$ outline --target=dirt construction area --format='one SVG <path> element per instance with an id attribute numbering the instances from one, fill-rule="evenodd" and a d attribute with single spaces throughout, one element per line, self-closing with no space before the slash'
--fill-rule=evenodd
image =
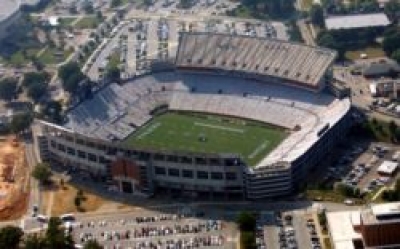
<path id="1" fill-rule="evenodd" d="M 14 219 L 22 216 L 26 211 L 29 193 L 29 173 L 26 162 L 24 146 L 23 143 L 19 143 L 16 138 L 12 136 L 0 137 L 0 220 Z"/>

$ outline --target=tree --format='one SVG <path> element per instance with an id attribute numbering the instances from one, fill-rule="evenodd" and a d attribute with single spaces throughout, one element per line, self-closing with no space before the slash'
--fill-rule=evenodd
<path id="1" fill-rule="evenodd" d="M 71 93 L 75 93 L 75 92 L 79 91 L 79 83 L 85 79 L 85 77 L 81 71 L 79 66 L 78 63 L 74 62 L 70 62 L 60 67 L 58 71 L 58 75 L 60 78 L 62 82 L 63 88 L 67 91 Z"/>
<path id="2" fill-rule="evenodd" d="M 239 226 L 239 229 L 242 231 L 255 231 L 256 219 L 253 214 L 252 214 L 248 212 L 241 212 L 238 216 L 236 222 Z"/>
<path id="3" fill-rule="evenodd" d="M 48 228 L 46 232 L 45 238 L 46 242 L 46 247 L 53 249 L 53 248 L 72 249 L 74 248 L 74 243 L 70 234 L 66 234 L 61 226 L 62 222 L 61 221 L 58 217 L 51 217 L 49 220 L 48 224 Z"/>
<path id="4" fill-rule="evenodd" d="M 400 63 L 400 48 L 396 49 L 391 55 L 391 58 L 397 62 L 398 63 Z"/>
<path id="5" fill-rule="evenodd" d="M 112 67 L 108 67 L 106 73 L 106 77 L 111 81 L 115 82 L 119 82 L 121 79 L 121 74 L 120 69 L 116 66 L 110 66 Z"/>
<path id="6" fill-rule="evenodd" d="M 38 180 L 41 184 L 47 184 L 50 182 L 50 178 L 52 174 L 52 173 L 48 164 L 44 163 L 40 163 L 36 165 L 32 172 L 32 177 L 33 177 Z"/>
<path id="7" fill-rule="evenodd" d="M 93 14 L 94 12 L 94 8 L 92 3 L 88 1 L 84 4 L 83 9 L 84 10 L 86 14 Z"/>
<path id="8" fill-rule="evenodd" d="M 104 19 L 104 17 L 101 11 L 97 11 L 96 14 L 96 18 L 101 21 L 105 20 Z"/>
<path id="9" fill-rule="evenodd" d="M 53 100 L 48 102 L 47 101 L 45 108 L 44 106 L 43 114 L 52 122 L 57 123 L 61 123 L 62 121 L 62 116 L 61 111 L 62 113 L 62 107 L 61 103 Z"/>
<path id="10" fill-rule="evenodd" d="M 13 116 L 11 121 L 10 124 L 10 129 L 13 133 L 17 134 L 24 131 L 28 129 L 31 124 L 33 120 L 32 115 L 29 113 L 21 113 Z"/>
<path id="11" fill-rule="evenodd" d="M 28 90 L 27 95 L 35 102 L 39 101 L 42 96 L 46 93 L 47 89 L 47 85 L 44 83 L 37 83 L 32 85 L 28 88 Z"/>
<path id="12" fill-rule="evenodd" d="M 95 240 L 90 240 L 88 241 L 84 244 L 84 245 L 83 249 L 102 249 L 103 247 Z"/>
<path id="13" fill-rule="evenodd" d="M 386 32 L 385 31 L 383 42 L 383 49 L 386 53 L 386 54 L 390 56 L 393 52 L 400 48 L 400 31 L 397 29 L 390 29 L 390 31 Z"/>
<path id="14" fill-rule="evenodd" d="M 45 239 L 35 234 L 31 235 L 28 235 L 24 240 L 24 249 L 41 249 L 46 248 L 46 246 Z"/>
<path id="15" fill-rule="evenodd" d="M 0 81 L 0 99 L 2 99 L 6 101 L 10 101 L 15 98 L 17 90 L 17 80 L 13 78 L 5 78 Z"/>
<path id="16" fill-rule="evenodd" d="M 319 4 L 313 4 L 310 9 L 310 14 L 311 22 L 315 25 L 319 26 L 320 27 L 324 27 L 324 11 L 321 5 Z"/>
<path id="17" fill-rule="evenodd" d="M 112 0 L 111 3 L 111 8 L 115 8 L 121 5 L 122 3 L 122 1 L 120 0 Z"/>
<path id="18" fill-rule="evenodd" d="M 389 0 L 386 4 L 385 2 L 384 11 L 392 21 L 397 21 L 397 19 L 400 9 L 400 4 L 398 0 Z"/>
<path id="19" fill-rule="evenodd" d="M 0 248 L 6 248 L 11 249 L 18 248 L 20 242 L 23 235 L 23 231 L 19 227 L 11 226 L 6 226 L 0 229 Z"/>

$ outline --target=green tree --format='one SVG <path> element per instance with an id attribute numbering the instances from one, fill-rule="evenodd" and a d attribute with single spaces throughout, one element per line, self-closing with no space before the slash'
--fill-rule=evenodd
<path id="1" fill-rule="evenodd" d="M 60 78 L 62 82 L 63 88 L 67 91 L 71 93 L 75 93 L 75 92 L 79 91 L 79 83 L 85 79 L 85 77 L 81 71 L 78 63 L 74 62 L 70 62 L 60 67 L 58 71 L 58 75 Z"/>
<path id="2" fill-rule="evenodd" d="M 74 243 L 71 236 L 68 233 L 67 235 L 61 225 L 62 224 L 61 220 L 57 217 L 51 217 L 49 220 L 48 224 L 48 228 L 45 235 L 46 245 L 47 248 L 54 249 L 52 248 L 73 249 L 74 247 Z"/>
<path id="3" fill-rule="evenodd" d="M 94 13 L 94 9 L 93 5 L 90 1 L 86 1 L 83 7 L 83 11 L 84 10 L 86 14 L 92 14 Z"/>
<path id="4" fill-rule="evenodd" d="M 95 240 L 90 240 L 88 241 L 84 244 L 84 245 L 83 249 L 102 249 L 103 247 Z"/>
<path id="5" fill-rule="evenodd" d="M 255 241 L 255 236 L 254 232 L 252 232 L 242 231 L 240 234 L 240 240 L 241 248 L 246 249 L 255 249 L 257 248 L 256 239 Z"/>
<path id="6" fill-rule="evenodd" d="M 61 123 L 62 121 L 62 106 L 60 102 L 52 100 L 52 101 L 47 102 L 43 110 L 43 114 L 49 119 L 49 121 L 56 123 Z"/>
<path id="7" fill-rule="evenodd" d="M 31 124 L 33 120 L 32 115 L 29 113 L 22 113 L 14 115 L 10 123 L 10 129 L 13 133 L 17 134 L 24 131 L 28 129 Z"/>
<path id="8" fill-rule="evenodd" d="M 41 184 L 47 184 L 50 182 L 50 178 L 52 174 L 52 173 L 48 164 L 46 163 L 40 163 L 36 165 L 32 172 L 32 177 L 33 177 L 38 180 Z"/>
<path id="9" fill-rule="evenodd" d="M 311 22 L 315 25 L 319 26 L 320 27 L 324 27 L 324 11 L 321 5 L 319 4 L 313 4 L 310 9 L 310 14 Z"/>
<path id="10" fill-rule="evenodd" d="M 397 62 L 398 63 L 400 63 L 400 48 L 399 48 L 394 51 L 393 52 L 391 55 L 391 58 Z"/>
<path id="11" fill-rule="evenodd" d="M 6 101 L 10 101 L 15 98 L 17 90 L 17 85 L 18 83 L 16 79 L 12 78 L 7 78 L 0 80 L 0 99 L 2 99 Z"/>
<path id="12" fill-rule="evenodd" d="M 23 248 L 26 249 L 42 249 L 46 248 L 45 238 L 39 236 L 35 234 L 32 235 L 28 235 L 24 240 L 24 244 Z"/>
<path id="13" fill-rule="evenodd" d="M 21 241 L 21 239 L 23 235 L 23 231 L 19 227 L 11 226 L 6 226 L 0 229 L 0 248 L 14 249 L 18 248 Z"/>
<path id="14" fill-rule="evenodd" d="M 398 15 L 399 15 L 400 7 L 400 2 L 397 0 L 389 0 L 386 4 L 385 2 L 384 11 L 392 21 L 397 21 Z"/>
<path id="15" fill-rule="evenodd" d="M 32 85 L 28 88 L 27 96 L 29 97 L 35 102 L 39 101 L 42 96 L 47 92 L 47 85 L 44 83 L 36 83 Z"/>
<path id="16" fill-rule="evenodd" d="M 382 42 L 383 48 L 383 49 L 389 57 L 395 51 L 400 48 L 400 31 L 397 29 L 394 30 L 392 29 L 391 28 L 390 32 L 386 32 L 384 35 L 383 44 Z"/>
<path id="17" fill-rule="evenodd" d="M 115 8 L 121 5 L 122 3 L 122 1 L 120 0 L 112 0 L 111 3 L 111 8 Z"/>
<path id="18" fill-rule="evenodd" d="M 120 69 L 116 66 L 110 66 L 112 67 L 108 67 L 106 71 L 106 77 L 110 80 L 114 82 L 120 82 L 121 78 L 121 74 Z"/>
<path id="19" fill-rule="evenodd" d="M 241 212 L 238 216 L 236 220 L 236 222 L 239 226 L 239 229 L 242 231 L 255 231 L 256 221 L 256 219 L 254 215 L 248 212 Z"/>

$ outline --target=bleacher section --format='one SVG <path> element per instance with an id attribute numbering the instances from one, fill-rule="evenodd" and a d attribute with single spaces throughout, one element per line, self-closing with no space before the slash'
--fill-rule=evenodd
<path id="1" fill-rule="evenodd" d="M 195 33 L 182 33 L 176 60 L 176 64 L 178 68 L 200 70 L 209 69 L 251 73 L 252 75 L 267 76 L 279 79 L 286 79 L 287 83 L 315 90 L 321 90 L 321 80 L 329 67 L 333 62 L 336 56 L 336 51 L 294 43 L 269 39 L 245 36 L 223 34 Z"/>

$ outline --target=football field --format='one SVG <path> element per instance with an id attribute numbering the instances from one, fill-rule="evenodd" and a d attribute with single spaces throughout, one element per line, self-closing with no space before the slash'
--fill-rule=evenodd
<path id="1" fill-rule="evenodd" d="M 214 115 L 189 113 L 171 113 L 171 112 L 153 118 L 150 122 L 128 137 L 123 143 L 133 146 L 137 146 L 143 148 L 182 151 L 212 153 L 231 153 L 240 155 L 248 164 L 252 166 L 256 164 L 280 143 L 288 135 L 285 130 L 267 125 L 262 123 L 245 120 Z"/>

